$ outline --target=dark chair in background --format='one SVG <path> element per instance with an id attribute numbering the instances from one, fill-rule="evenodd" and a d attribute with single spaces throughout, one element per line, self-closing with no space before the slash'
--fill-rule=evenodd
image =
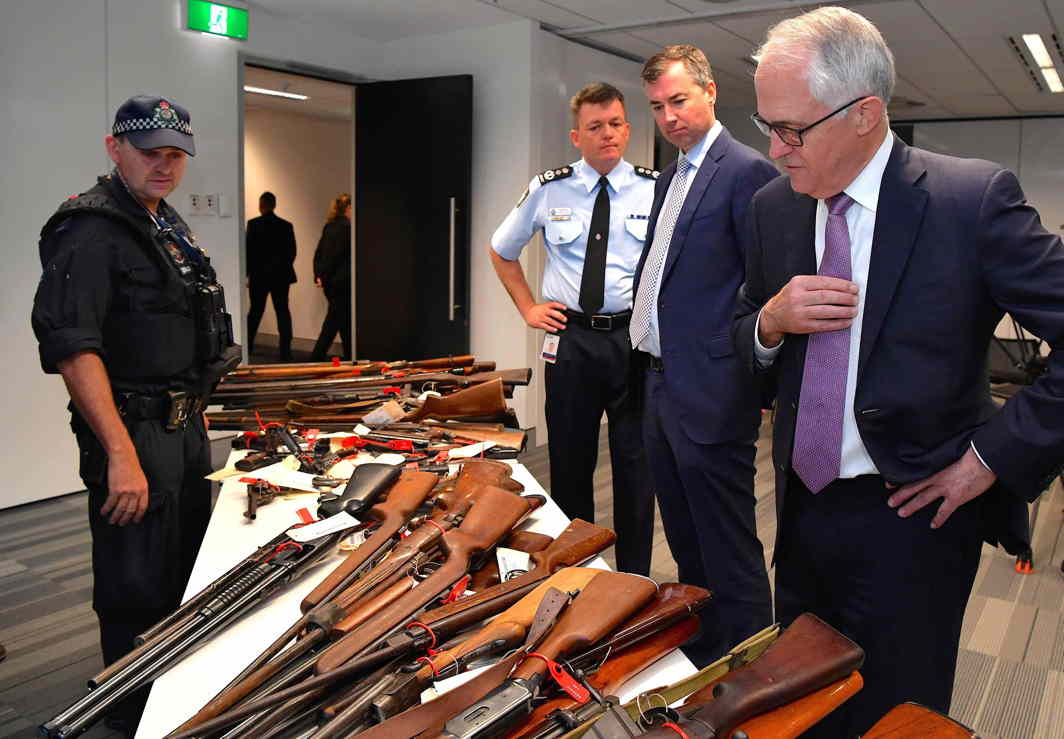
<path id="1" fill-rule="evenodd" d="M 1042 340 L 1027 333 L 1014 319 L 1010 317 L 1013 338 L 995 336 L 988 350 L 988 374 L 991 385 L 991 395 L 1006 401 L 1024 387 L 1032 384 L 1046 369 L 1046 360 L 1042 353 Z M 1031 544 L 1039 509 L 1040 498 L 1035 500 L 1031 508 L 1028 539 L 1026 551 L 1017 556 L 1015 570 L 1022 574 L 1033 572 L 1033 555 Z M 1064 472 L 1060 477 L 1064 484 Z"/>

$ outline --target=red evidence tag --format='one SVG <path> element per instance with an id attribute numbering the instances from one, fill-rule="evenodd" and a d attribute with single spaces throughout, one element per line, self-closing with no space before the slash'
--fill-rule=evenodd
<path id="1" fill-rule="evenodd" d="M 303 524 L 308 524 L 313 523 L 317 520 L 310 512 L 306 507 L 297 510 L 297 515 L 300 519 Z"/>
<path id="2" fill-rule="evenodd" d="M 458 581 L 441 601 L 441 603 L 445 605 L 453 602 L 459 599 L 465 591 L 471 579 L 470 575 L 467 574 Z"/>
<path id="3" fill-rule="evenodd" d="M 339 367 L 341 366 L 340 357 L 338 356 L 333 356 L 331 359 L 332 366 L 335 367 Z"/>
<path id="4" fill-rule="evenodd" d="M 587 703 L 590 699 L 590 692 L 557 662 L 539 653 L 528 653 L 527 657 L 540 659 L 545 662 L 551 676 L 558 685 L 568 696 L 582 705 Z"/>
<path id="5" fill-rule="evenodd" d="M 381 389 L 381 394 L 389 394 L 397 396 L 401 394 L 401 388 L 396 386 L 390 386 Z"/>
<path id="6" fill-rule="evenodd" d="M 304 434 L 307 445 L 313 446 L 317 439 L 320 433 L 320 429 L 307 429 Z"/>

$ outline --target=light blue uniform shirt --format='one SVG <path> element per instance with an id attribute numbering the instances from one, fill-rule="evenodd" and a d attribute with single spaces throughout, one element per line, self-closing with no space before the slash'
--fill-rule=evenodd
<path id="1" fill-rule="evenodd" d="M 494 233 L 490 246 L 503 258 L 512 261 L 518 259 L 524 247 L 537 231 L 543 230 L 547 256 L 542 285 L 543 299 L 563 303 L 572 311 L 582 312 L 579 301 L 581 279 L 591 218 L 598 192 L 599 173 L 585 161 L 581 160 L 570 165 L 537 175 L 529 184 L 528 192 Z M 646 175 L 637 174 L 634 166 L 622 159 L 606 176 L 609 183 L 610 223 L 606 263 L 604 307 L 598 313 L 611 314 L 628 310 L 632 307 L 634 273 L 644 247 L 656 173 L 640 168 Z M 566 174 L 566 169 L 572 170 L 569 176 L 560 177 L 554 173 Z"/>
<path id="2" fill-rule="evenodd" d="M 717 120 L 701 141 L 691 148 L 685 155 L 691 166 L 685 180 L 683 192 L 676 195 L 684 200 L 707 152 L 723 129 L 721 122 Z M 660 293 L 662 273 L 667 262 L 667 250 L 666 259 L 662 260 L 657 277 L 655 295 L 650 304 L 651 308 L 650 313 L 649 332 L 635 348 L 659 358 L 661 357 L 660 337 L 658 321 L 658 300 Z M 676 178 L 673 177 L 663 202 L 663 210 L 667 205 L 677 185 Z M 646 282 L 648 277 L 645 273 L 642 277 L 642 282 Z"/>

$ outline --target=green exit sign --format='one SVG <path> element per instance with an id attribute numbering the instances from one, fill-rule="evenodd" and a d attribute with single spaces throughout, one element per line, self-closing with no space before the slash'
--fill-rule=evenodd
<path id="1" fill-rule="evenodd" d="M 201 0 L 188 0 L 188 28 L 205 33 L 243 40 L 248 39 L 248 27 L 249 13 L 247 9 Z"/>

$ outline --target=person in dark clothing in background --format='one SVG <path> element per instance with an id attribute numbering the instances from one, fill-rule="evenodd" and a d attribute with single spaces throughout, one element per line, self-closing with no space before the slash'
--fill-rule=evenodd
<path id="1" fill-rule="evenodd" d="M 277 324 L 280 338 L 279 357 L 281 361 L 291 361 L 292 322 L 288 304 L 289 286 L 298 280 L 293 266 L 297 251 L 293 227 L 290 222 L 275 215 L 276 199 L 274 194 L 267 191 L 260 196 L 259 203 L 260 216 L 249 220 L 247 226 L 247 274 L 250 293 L 250 308 L 248 316 L 248 347 L 249 355 L 253 350 L 256 334 L 265 310 L 267 296 L 271 297 L 277 318 Z"/>
<path id="2" fill-rule="evenodd" d="M 341 193 L 331 204 L 326 223 L 314 256 L 315 284 L 322 288 L 328 303 L 328 309 L 312 355 L 312 361 L 326 360 L 326 354 L 339 330 L 343 346 L 343 360 L 352 359 L 351 310 L 351 225 L 352 202 L 350 194 Z"/>

